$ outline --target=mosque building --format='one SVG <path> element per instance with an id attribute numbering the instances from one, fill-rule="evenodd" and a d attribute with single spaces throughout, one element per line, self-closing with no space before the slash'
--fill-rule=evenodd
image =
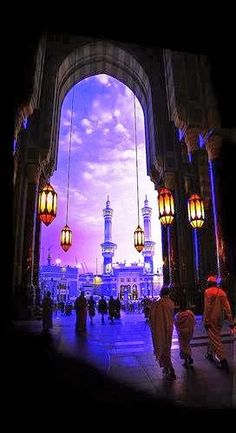
<path id="1" fill-rule="evenodd" d="M 103 260 L 103 270 L 102 274 L 85 272 L 80 273 L 79 268 L 69 266 L 63 267 L 51 264 L 51 257 L 49 253 L 47 265 L 42 265 L 40 272 L 40 280 L 42 295 L 46 290 L 50 290 L 54 300 L 73 301 L 83 289 L 86 295 L 100 295 L 118 297 L 122 300 L 136 300 L 145 296 L 153 297 L 158 295 L 162 281 L 162 276 L 160 272 L 154 272 L 153 260 L 155 243 L 151 239 L 151 216 L 152 210 L 150 206 L 146 195 L 142 209 L 144 233 L 144 248 L 142 252 L 143 260 L 142 262 L 128 264 L 125 262 L 114 262 L 114 257 L 117 244 L 112 242 L 112 224 L 113 210 L 110 205 L 110 200 L 107 196 L 106 206 L 103 210 L 104 224 L 104 241 L 101 245 Z"/>

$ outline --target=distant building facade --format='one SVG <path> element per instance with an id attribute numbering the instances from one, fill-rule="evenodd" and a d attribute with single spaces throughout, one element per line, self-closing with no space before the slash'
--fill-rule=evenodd
<path id="1" fill-rule="evenodd" d="M 144 263 L 132 263 L 128 265 L 125 263 L 113 262 L 114 253 L 117 245 L 112 242 L 112 222 L 113 210 L 110 206 L 110 200 L 107 196 L 106 206 L 103 210 L 104 222 L 104 241 L 101 245 L 103 260 L 103 274 L 95 274 L 87 272 L 81 273 L 78 267 L 67 266 L 63 267 L 51 264 L 51 258 L 49 254 L 47 265 L 42 265 L 40 269 L 40 279 L 41 291 L 42 297 L 46 290 L 50 290 L 54 301 L 63 301 L 65 302 L 74 301 L 82 289 L 88 297 L 92 294 L 118 297 L 122 300 L 136 300 L 145 296 L 154 297 L 158 295 L 162 284 L 162 276 L 161 269 L 154 274 L 153 264 L 154 248 L 155 244 L 151 239 L 151 209 L 146 195 L 142 211 L 144 222 L 145 243 L 142 253 L 144 259 Z"/>

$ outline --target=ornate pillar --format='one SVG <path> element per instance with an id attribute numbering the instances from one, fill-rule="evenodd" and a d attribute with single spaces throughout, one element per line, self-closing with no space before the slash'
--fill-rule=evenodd
<path id="1" fill-rule="evenodd" d="M 26 210 L 24 228 L 24 237 L 23 258 L 22 262 L 23 264 L 22 287 L 24 301 L 22 300 L 24 312 L 23 313 L 26 317 L 30 317 L 32 315 L 35 303 L 35 292 L 33 284 L 34 255 L 35 240 L 36 220 L 36 204 L 38 191 L 39 173 L 40 175 L 39 165 L 33 163 L 29 163 L 26 168 L 27 172 L 27 193 Z"/>
<path id="2" fill-rule="evenodd" d="M 40 255 L 41 233 L 41 221 L 37 217 L 36 215 L 35 226 L 35 234 L 34 253 L 33 274 L 33 285 L 35 289 L 35 304 L 36 310 L 40 305 L 40 284 L 39 279 L 40 259 Z M 39 183 L 38 190 L 41 190 L 45 182 L 44 176 L 41 175 L 40 178 Z M 36 205 L 37 207 L 37 202 Z"/>
<path id="3" fill-rule="evenodd" d="M 162 271 L 163 269 L 163 286 L 165 287 L 169 286 L 170 282 L 170 271 L 169 256 L 172 254 L 169 254 L 168 245 L 168 236 L 167 227 L 164 227 L 161 223 L 161 237 L 163 266 Z M 161 161 L 159 156 L 158 160 L 155 165 L 152 165 L 151 170 L 150 178 L 153 183 L 154 183 L 155 187 L 155 188 L 159 193 L 159 190 L 165 186 L 166 186 L 164 180 L 163 161 Z"/>
<path id="4" fill-rule="evenodd" d="M 170 283 L 173 288 L 178 289 L 179 285 L 179 263 L 177 237 L 176 209 L 176 193 L 177 189 L 176 178 L 176 174 L 173 172 L 167 172 L 164 174 L 165 186 L 166 187 L 171 190 L 174 198 L 175 206 L 175 213 L 174 222 L 170 226 L 166 227 L 162 227 L 162 230 L 168 232 L 162 237 L 163 245 L 163 258 L 166 250 L 168 251 L 168 247 L 169 245 L 169 252 L 168 256 L 169 256 L 170 263 L 168 263 L 169 268 L 170 280 L 169 285 Z M 168 241 L 168 245 L 166 246 L 166 241 Z"/>
<path id="5" fill-rule="evenodd" d="M 202 289 L 205 285 L 206 277 L 209 273 L 214 273 L 216 261 L 215 257 L 215 245 L 213 231 L 211 223 L 212 219 L 210 201 L 210 189 L 208 171 L 208 165 L 205 150 L 198 147 L 200 129 L 196 128 L 190 128 L 186 130 L 185 139 L 189 156 L 189 162 L 191 165 L 191 184 L 188 193 L 188 199 L 191 194 L 197 193 L 202 197 L 204 204 L 206 221 L 202 228 L 195 230 L 191 228 L 192 242 L 192 246 L 194 262 L 195 286 L 195 301 L 198 311 L 202 312 Z M 211 254 L 208 253 L 210 249 Z"/>
<path id="6" fill-rule="evenodd" d="M 227 274 L 229 265 L 228 260 L 228 246 L 224 234 L 222 216 L 223 210 L 223 206 L 221 181 L 220 177 L 221 177 L 222 164 L 221 157 L 222 140 L 221 137 L 215 135 L 211 135 L 208 139 L 206 143 L 206 147 L 208 155 L 210 180 L 214 226 L 215 238 L 216 245 L 217 267 L 217 274 L 224 278 Z"/>
<path id="7" fill-rule="evenodd" d="M 168 249 L 167 228 L 162 225 L 161 224 L 161 229 L 162 247 L 163 265 L 163 285 L 164 287 L 169 285 L 170 283 L 169 268 Z"/>
<path id="8" fill-rule="evenodd" d="M 17 160 L 17 165 L 15 169 L 14 197 L 14 234 L 15 244 L 14 259 L 13 282 L 13 292 L 17 286 L 18 288 L 21 284 L 22 270 L 22 259 L 23 249 L 24 231 L 23 222 L 25 219 L 26 197 L 27 193 L 27 180 L 24 171 L 24 158 L 23 145 L 19 145 L 15 157 Z"/>

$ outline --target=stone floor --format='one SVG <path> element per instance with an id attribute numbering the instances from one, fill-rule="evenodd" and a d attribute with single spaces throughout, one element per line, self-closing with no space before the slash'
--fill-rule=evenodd
<path id="1" fill-rule="evenodd" d="M 229 330 L 226 325 L 221 332 L 230 367 L 230 374 L 222 371 L 205 359 L 207 340 L 201 317 L 197 317 L 197 322 L 192 343 L 192 348 L 194 364 L 192 368 L 186 369 L 182 366 L 182 362 L 179 358 L 178 342 L 175 330 L 172 342 L 172 357 L 177 377 L 176 381 L 168 381 L 162 378 L 162 373 L 153 355 L 153 350 L 149 325 L 144 319 L 142 314 L 128 314 L 122 313 L 121 319 L 116 321 L 112 324 L 106 319 L 105 324 L 101 324 L 100 317 L 96 316 L 92 325 L 87 319 L 87 331 L 85 335 L 77 335 L 74 330 L 75 322 L 74 314 L 68 317 L 58 313 L 53 318 L 54 326 L 50 333 L 54 350 L 57 355 L 70 357 L 93 367 L 105 377 L 115 381 L 121 388 L 126 387 L 144 393 L 149 397 L 158 401 L 162 399 L 180 408 L 186 407 L 212 409 L 231 409 L 236 407 L 236 346 L 235 339 L 229 334 Z M 41 335 L 42 327 L 41 321 L 16 323 L 19 330 L 36 336 Z"/>

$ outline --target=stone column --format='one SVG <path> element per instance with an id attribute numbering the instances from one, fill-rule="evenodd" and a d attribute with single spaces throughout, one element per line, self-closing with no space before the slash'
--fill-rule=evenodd
<path id="1" fill-rule="evenodd" d="M 191 229 L 192 235 L 192 246 L 194 262 L 195 288 L 195 302 L 199 313 L 202 309 L 202 289 L 205 285 L 206 277 L 209 273 L 214 273 L 214 267 L 216 262 L 215 249 L 215 245 L 212 228 L 211 217 L 210 196 L 208 167 L 205 150 L 198 147 L 200 130 L 197 128 L 190 128 L 186 130 L 185 141 L 187 146 L 189 157 L 189 162 L 191 165 L 191 187 L 187 194 L 187 198 L 194 193 L 199 194 L 203 199 L 205 211 L 205 223 L 201 229 Z M 212 253 L 209 255 L 209 250 Z"/>
<path id="2" fill-rule="evenodd" d="M 35 229 L 35 236 L 34 255 L 33 276 L 33 284 L 35 288 L 35 303 L 36 309 L 39 307 L 41 299 L 40 298 L 40 283 L 39 279 L 40 265 L 40 256 L 41 234 L 41 229 L 42 225 L 40 220 L 39 219 L 36 214 Z M 42 173 L 39 180 L 38 191 L 39 191 L 44 187 L 45 183 L 45 178 L 43 174 Z"/>
<path id="3" fill-rule="evenodd" d="M 217 262 L 217 272 L 221 277 L 225 277 L 228 273 L 229 264 L 228 251 L 228 247 L 223 228 L 223 221 L 222 216 L 224 203 L 223 202 L 223 193 L 221 183 L 221 177 L 222 163 L 221 156 L 222 140 L 220 136 L 215 135 L 211 135 L 208 139 L 206 143 L 206 147 L 208 155 L 209 167 L 210 179 L 211 191 L 213 214 L 215 237 L 216 246 Z"/>
<path id="4" fill-rule="evenodd" d="M 191 162 L 192 172 L 192 189 L 191 193 L 200 193 L 199 182 L 199 158 L 201 150 L 198 145 L 199 137 L 200 130 L 196 128 L 191 128 L 186 130 L 185 135 L 185 141 L 187 148 L 189 159 L 190 164 Z"/>
<path id="5" fill-rule="evenodd" d="M 23 257 L 22 264 L 23 262 L 22 289 L 22 296 L 25 298 L 22 301 L 24 311 L 23 314 L 27 317 L 31 316 L 34 308 L 35 302 L 35 292 L 33 284 L 34 255 L 35 239 L 36 222 L 37 200 L 38 191 L 39 173 L 40 175 L 39 165 L 33 163 L 29 163 L 26 168 L 27 172 L 27 178 L 28 182 L 27 189 L 26 209 L 24 227 L 24 238 Z"/>
<path id="6" fill-rule="evenodd" d="M 161 226 L 161 230 L 162 246 L 163 264 L 163 286 L 168 286 L 170 282 L 169 269 L 168 249 L 168 248 L 167 229 L 162 224 Z"/>
<path id="7" fill-rule="evenodd" d="M 176 190 L 177 192 L 176 176 L 174 172 L 166 172 L 164 175 L 165 183 L 165 187 L 171 190 L 174 198 L 175 206 L 175 212 L 174 221 L 169 227 L 164 227 L 161 229 L 167 231 L 166 236 L 163 237 L 163 253 L 167 249 L 168 252 L 168 244 L 169 246 L 169 258 L 170 262 L 168 262 L 169 268 L 169 275 L 170 273 L 169 279 L 170 279 L 169 283 L 173 288 L 178 289 L 179 285 L 179 263 L 177 237 L 176 211 Z M 167 247 L 164 242 L 168 241 Z"/>
<path id="8" fill-rule="evenodd" d="M 40 298 L 40 283 L 39 279 L 40 259 L 40 253 L 41 233 L 41 221 L 37 218 L 36 217 L 35 226 L 35 237 L 34 254 L 33 275 L 33 285 L 35 289 L 35 305 L 36 309 L 39 307 L 41 299 Z"/>

